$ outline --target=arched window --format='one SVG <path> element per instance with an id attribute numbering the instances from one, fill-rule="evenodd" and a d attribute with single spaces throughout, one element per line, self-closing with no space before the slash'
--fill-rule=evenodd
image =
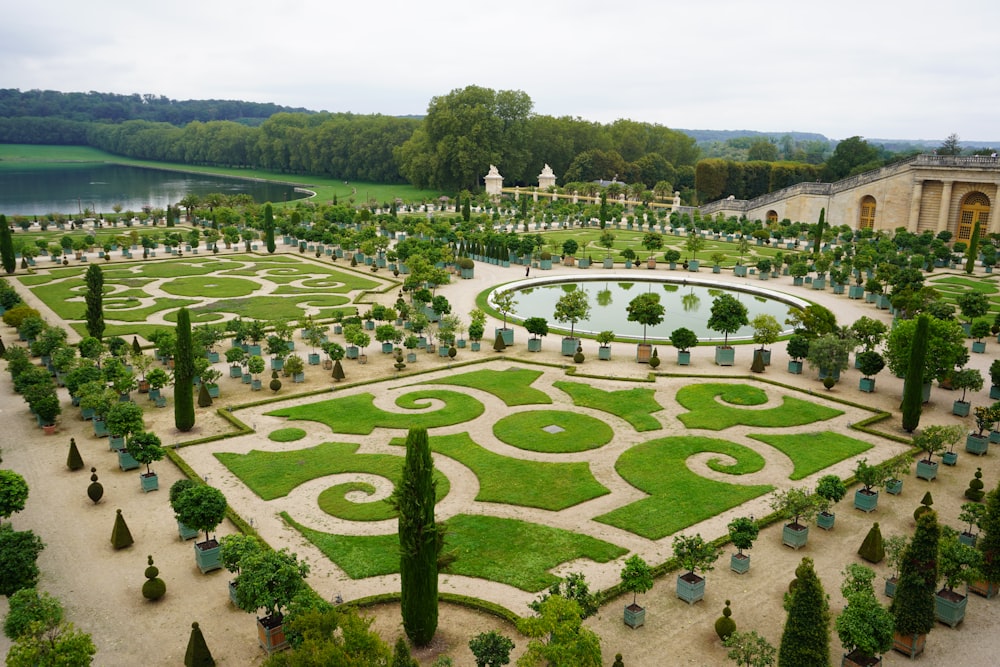
<path id="1" fill-rule="evenodd" d="M 778 219 L 778 215 L 776 211 L 772 210 L 769 210 L 766 215 L 766 220 L 768 224 L 777 223 Z"/>
<path id="2" fill-rule="evenodd" d="M 987 233 L 990 208 L 990 202 L 988 197 L 980 192 L 973 192 L 966 196 L 960 208 L 957 236 L 957 240 L 968 241 L 971 237 L 974 225 L 977 221 L 981 223 L 980 230 L 980 238 Z"/>
<path id="3" fill-rule="evenodd" d="M 858 228 L 863 229 L 867 228 L 870 229 L 874 227 L 875 216 L 876 212 L 876 200 L 871 195 L 866 195 L 861 199 L 859 213 L 859 221 Z"/>

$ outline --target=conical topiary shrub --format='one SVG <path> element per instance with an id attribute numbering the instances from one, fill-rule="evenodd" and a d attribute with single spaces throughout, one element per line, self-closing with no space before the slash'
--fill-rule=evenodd
<path id="1" fill-rule="evenodd" d="M 981 468 L 978 467 L 974 475 L 974 479 L 970 480 L 968 488 L 964 492 L 965 497 L 975 502 L 980 502 L 983 498 L 985 494 L 984 490 L 984 484 L 982 481 L 982 473 Z"/>
<path id="2" fill-rule="evenodd" d="M 857 553 L 867 561 L 873 563 L 880 563 L 885 557 L 885 552 L 884 545 L 878 522 L 875 522 L 869 531 Z"/>
<path id="3" fill-rule="evenodd" d="M 498 331 L 496 335 L 495 341 L 493 347 L 494 351 L 501 352 L 505 350 L 507 346 L 502 336 L 501 332 Z"/>
<path id="4" fill-rule="evenodd" d="M 184 659 L 184 667 L 214 667 L 216 663 L 209 649 L 197 622 L 193 622 L 191 631 Z"/>
<path id="5" fill-rule="evenodd" d="M 152 601 L 161 598 L 165 593 L 165 584 L 162 579 L 158 578 L 159 570 L 155 567 L 152 556 L 148 555 L 148 565 L 144 573 L 147 580 L 142 587 L 142 595 L 147 599 Z"/>
<path id="6" fill-rule="evenodd" d="M 343 380 L 346 376 L 343 369 L 342 365 L 339 359 L 335 360 L 332 371 L 332 376 L 334 380 L 339 381 Z"/>
<path id="7" fill-rule="evenodd" d="M 88 486 L 87 495 L 95 505 L 100 501 L 103 496 L 104 490 L 102 484 L 98 481 L 98 477 L 96 473 L 96 468 L 92 466 L 91 470 L 92 474 L 90 478 L 92 483 Z"/>
<path id="8" fill-rule="evenodd" d="M 658 356 L 657 348 L 654 347 L 650 358 L 648 363 L 651 368 L 655 370 L 660 364 L 660 360 Z"/>
<path id="9" fill-rule="evenodd" d="M 115 549 L 121 549 L 131 546 L 134 542 L 133 538 L 122 514 L 122 510 L 118 509 L 116 515 L 115 521 L 111 537 L 111 543 Z"/>
<path id="10" fill-rule="evenodd" d="M 931 506 L 933 505 L 933 499 L 931 494 L 928 490 L 924 495 L 921 501 L 921 505 L 914 510 L 913 516 L 915 520 L 918 520 L 921 515 L 931 510 Z"/>
<path id="11" fill-rule="evenodd" d="M 715 630 L 720 639 L 724 641 L 736 630 L 736 626 L 735 621 L 731 618 L 732 614 L 730 606 L 730 601 L 726 600 L 722 616 L 715 621 Z"/>
<path id="12" fill-rule="evenodd" d="M 209 407 L 213 404 L 213 400 L 208 391 L 206 382 L 201 382 L 197 402 L 198 406 L 202 408 Z"/>
<path id="13" fill-rule="evenodd" d="M 67 461 L 67 466 L 72 472 L 83 468 L 85 466 L 77 446 L 75 442 L 75 438 L 71 438 L 70 446 Z"/>

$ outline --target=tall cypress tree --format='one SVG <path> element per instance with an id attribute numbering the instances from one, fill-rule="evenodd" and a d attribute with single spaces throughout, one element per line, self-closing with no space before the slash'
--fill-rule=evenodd
<path id="1" fill-rule="evenodd" d="M 11 231 L 5 215 L 0 214 L 0 264 L 5 272 L 9 274 L 15 273 L 16 265 L 16 260 Z"/>
<path id="2" fill-rule="evenodd" d="M 980 221 L 976 221 L 974 224 L 968 247 L 965 269 L 965 272 L 970 275 L 974 272 L 975 262 L 978 255 L 978 247 L 980 239 Z"/>
<path id="3" fill-rule="evenodd" d="M 813 256 L 818 257 L 822 243 L 822 239 L 824 231 L 825 221 L 825 208 L 821 208 L 818 221 L 815 232 L 813 251 Z"/>
<path id="4" fill-rule="evenodd" d="M 265 204 L 264 215 L 264 221 L 265 241 L 267 252 L 273 254 L 276 248 L 275 241 L 275 227 L 272 204 L 269 202 Z"/>
<path id="5" fill-rule="evenodd" d="M 778 660 L 778 665 L 821 667 L 830 665 L 829 629 L 830 617 L 827 597 L 814 568 L 812 559 L 805 556 L 796 570 L 796 581 L 787 606 L 788 614 L 781 641 Z"/>
<path id="6" fill-rule="evenodd" d="M 433 465 L 426 429 L 418 428 L 409 430 L 406 442 L 406 454 L 401 478 L 392 495 L 392 502 L 398 513 L 398 529 L 400 548 L 401 608 L 404 630 L 411 641 L 418 646 L 425 646 L 433 639 L 438 621 L 438 557 L 441 547 L 441 533 L 434 519 L 435 493 L 436 484 L 433 478 Z"/>
<path id="7" fill-rule="evenodd" d="M 919 516 L 913 538 L 903 554 L 897 588 L 889 610 L 894 615 L 896 633 L 904 636 L 927 634 L 935 625 L 935 594 L 938 576 L 938 545 L 940 534 L 940 529 L 935 511 L 927 511 Z"/>
<path id="8" fill-rule="evenodd" d="M 177 314 L 175 361 L 174 374 L 175 378 L 174 387 L 175 425 L 178 430 L 185 432 L 193 428 L 195 421 L 193 386 L 194 364 L 191 326 L 189 311 L 185 308 L 181 308 Z"/>
<path id="9" fill-rule="evenodd" d="M 910 346 L 910 355 L 908 368 L 904 383 L 903 394 L 901 406 L 902 420 L 902 428 L 910 434 L 918 427 L 922 412 L 924 371 L 929 333 L 929 315 L 922 314 L 918 317 L 913 339 Z"/>
<path id="10" fill-rule="evenodd" d="M 100 340 L 103 336 L 105 325 L 103 318 L 103 273 L 101 267 L 96 264 L 90 264 L 85 277 L 86 289 L 85 297 L 86 309 L 86 326 L 89 335 Z"/>

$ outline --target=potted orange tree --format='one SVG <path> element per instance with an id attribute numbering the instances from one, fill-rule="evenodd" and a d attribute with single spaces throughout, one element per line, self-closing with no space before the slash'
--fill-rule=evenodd
<path id="1" fill-rule="evenodd" d="M 625 561 L 625 566 L 620 573 L 623 589 L 629 592 L 633 592 L 633 602 L 624 608 L 624 623 L 630 627 L 637 628 L 644 624 L 645 609 L 637 604 L 636 595 L 640 592 L 644 593 L 651 589 L 653 585 L 652 571 L 646 562 L 639 555 L 634 555 Z"/>
<path id="2" fill-rule="evenodd" d="M 679 564 L 686 572 L 678 576 L 676 588 L 677 596 L 681 599 L 691 604 L 703 599 L 705 588 L 705 577 L 697 574 L 698 570 L 705 574 L 713 569 L 713 564 L 718 556 L 717 550 L 704 540 L 699 533 L 693 536 L 677 535 L 673 541 L 673 548 L 674 556 Z"/>
<path id="3" fill-rule="evenodd" d="M 189 528 L 205 533 L 206 537 L 205 541 L 195 543 L 194 547 L 197 565 L 203 574 L 221 567 L 219 542 L 209 534 L 224 520 L 227 503 L 221 491 L 205 484 L 198 484 L 179 493 L 174 506 L 179 521 Z"/>

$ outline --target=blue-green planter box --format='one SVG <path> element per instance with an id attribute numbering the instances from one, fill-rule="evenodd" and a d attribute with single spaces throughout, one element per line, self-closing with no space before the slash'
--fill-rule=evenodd
<path id="1" fill-rule="evenodd" d="M 184 541 L 195 538 L 199 535 L 199 531 L 190 528 L 181 522 L 182 521 L 177 520 L 178 534 L 180 539 Z"/>
<path id="2" fill-rule="evenodd" d="M 392 342 L 384 342 L 381 346 L 381 350 L 383 354 L 392 354 L 394 346 Z"/>
<path id="3" fill-rule="evenodd" d="M 532 338 L 527 341 L 528 351 L 531 352 L 540 352 L 542 348 L 542 342 L 540 338 Z"/>
<path id="4" fill-rule="evenodd" d="M 159 489 L 158 482 L 158 477 L 156 473 L 140 474 L 141 491 L 145 492 L 154 491 Z"/>
<path id="5" fill-rule="evenodd" d="M 803 365 L 803 361 L 792 360 L 788 362 L 788 372 L 792 374 L 802 374 Z"/>
<path id="6" fill-rule="evenodd" d="M 211 385 L 208 385 L 207 390 L 208 393 L 211 398 L 219 398 L 220 394 L 220 387 L 215 384 Z"/>
<path id="7" fill-rule="evenodd" d="M 989 396 L 991 400 L 1000 400 L 1000 386 L 995 385 L 991 385 L 990 389 Z"/>
<path id="8" fill-rule="evenodd" d="M 988 442 L 996 444 L 1000 443 L 1000 431 L 994 431 L 996 430 L 990 432 Z"/>
<path id="9" fill-rule="evenodd" d="M 271 370 L 282 370 L 284 366 L 284 358 L 272 358 L 270 361 L 270 366 Z"/>
<path id="10" fill-rule="evenodd" d="M 93 419 L 96 411 L 92 408 L 81 408 L 81 416 L 83 420 L 89 420 Z"/>
<path id="11" fill-rule="evenodd" d="M 835 523 L 835 514 L 826 512 L 822 512 L 817 514 L 816 520 L 817 526 L 825 530 L 832 530 Z"/>
<path id="12" fill-rule="evenodd" d="M 242 370 L 241 366 L 230 366 L 230 378 L 241 378 L 242 374 Z"/>
<path id="13" fill-rule="evenodd" d="M 718 366 L 733 366 L 735 359 L 735 348 L 732 347 L 716 346 L 715 351 L 715 361 Z"/>
<path id="14" fill-rule="evenodd" d="M 885 595 L 890 598 L 894 597 L 898 583 L 898 579 L 895 577 L 891 577 L 886 580 L 885 585 Z"/>
<path id="15" fill-rule="evenodd" d="M 127 450 L 123 449 L 117 451 L 120 469 L 124 471 L 140 468 L 140 464 L 129 454 Z"/>
<path id="16" fill-rule="evenodd" d="M 216 363 L 220 361 L 220 356 L 219 352 L 215 351 L 211 351 L 206 353 L 206 355 L 210 363 Z"/>
<path id="17" fill-rule="evenodd" d="M 862 392 L 870 393 L 874 392 L 875 388 L 875 378 L 861 378 L 859 381 L 859 387 Z"/>
<path id="18" fill-rule="evenodd" d="M 262 388 L 262 381 L 258 379 L 254 379 L 251 383 L 251 391 L 260 391 Z"/>
<path id="19" fill-rule="evenodd" d="M 892 495 L 900 495 L 902 491 L 903 485 L 903 480 L 899 479 L 890 479 L 886 484 L 885 488 L 886 492 Z"/>
<path id="20" fill-rule="evenodd" d="M 598 360 L 611 360 L 611 347 L 602 346 L 598 348 Z"/>
<path id="21" fill-rule="evenodd" d="M 738 277 L 746 277 L 747 273 L 747 267 L 743 265 L 736 265 L 733 269 L 734 275 Z"/>
<path id="22" fill-rule="evenodd" d="M 973 454 L 980 455 L 984 455 L 987 453 L 989 445 L 989 438 L 975 434 L 969 434 L 966 439 L 966 451 Z"/>
<path id="23" fill-rule="evenodd" d="M 125 446 L 125 440 L 123 436 L 109 435 L 109 451 L 120 451 L 124 450 Z"/>
<path id="24" fill-rule="evenodd" d="M 638 628 L 644 624 L 645 612 L 645 608 L 633 603 L 624 608 L 624 624 L 632 628 Z"/>
<path id="25" fill-rule="evenodd" d="M 317 353 L 310 353 L 308 356 L 308 365 L 320 365 L 320 355 Z"/>
<path id="26" fill-rule="evenodd" d="M 942 461 L 944 465 L 953 466 L 957 465 L 958 456 L 958 452 L 946 452 L 942 454 Z"/>
<path id="27" fill-rule="evenodd" d="M 972 353 L 985 353 L 986 349 L 986 343 L 981 341 L 977 341 L 972 343 Z"/>
<path id="28" fill-rule="evenodd" d="M 863 489 L 859 489 L 855 492 L 854 503 L 854 508 L 867 512 L 874 511 L 877 507 L 879 493 L 877 491 L 867 492 Z"/>
<path id="29" fill-rule="evenodd" d="M 968 596 L 959 594 L 952 591 L 940 591 L 935 596 L 935 615 L 937 620 L 953 628 L 960 624 L 964 619 L 968 600 Z"/>
<path id="30" fill-rule="evenodd" d="M 704 598 L 705 584 L 705 578 L 691 573 L 687 573 L 677 577 L 676 591 L 677 597 L 683 600 L 689 604 L 692 604 Z"/>
<path id="31" fill-rule="evenodd" d="M 795 527 L 791 524 L 785 524 L 782 529 L 782 543 L 785 545 L 797 550 L 806 544 L 808 539 L 809 530 L 808 526 L 801 526 Z"/>
<path id="32" fill-rule="evenodd" d="M 563 338 L 561 342 L 561 350 L 562 356 L 573 356 L 576 352 L 577 348 L 580 343 L 579 339 L 573 338 Z"/>
<path id="33" fill-rule="evenodd" d="M 499 333 L 502 337 L 505 345 L 510 346 L 514 344 L 514 330 L 511 328 L 497 328 L 494 333 Z"/>
<path id="34" fill-rule="evenodd" d="M 958 416 L 965 417 L 969 415 L 971 404 L 966 401 L 954 401 L 952 413 Z"/>
<path id="35" fill-rule="evenodd" d="M 449 347 L 445 345 L 438 346 L 438 351 L 439 357 L 446 358 L 449 356 Z"/>
<path id="36" fill-rule="evenodd" d="M 978 536 L 974 534 L 964 531 L 959 534 L 958 538 L 960 543 L 972 547 L 976 547 Z"/>
<path id="37" fill-rule="evenodd" d="M 251 384 L 253 377 L 252 379 L 252 374 L 248 373 L 244 373 L 246 374 L 243 374 L 241 380 L 242 384 Z"/>
<path id="38" fill-rule="evenodd" d="M 92 423 L 95 436 L 100 437 L 104 437 L 109 435 L 106 425 L 106 423 L 103 419 L 99 419 L 95 417 Z"/>
<path id="39" fill-rule="evenodd" d="M 930 481 L 936 478 L 938 469 L 938 462 L 928 462 L 924 460 L 918 460 L 916 468 L 916 477 Z"/>
<path id="40" fill-rule="evenodd" d="M 739 574 L 743 574 L 750 570 L 750 556 L 746 554 L 732 554 L 730 561 L 731 570 Z"/>
<path id="41" fill-rule="evenodd" d="M 220 561 L 220 547 L 215 539 L 195 544 L 194 547 L 196 562 L 199 569 L 203 574 L 217 569 L 221 569 L 222 565 Z"/>
<path id="42" fill-rule="evenodd" d="M 677 361 L 678 365 L 685 366 L 690 365 L 691 355 L 690 351 L 678 351 L 677 355 Z"/>
<path id="43" fill-rule="evenodd" d="M 604 258 L 603 263 L 603 268 L 608 269 L 613 269 L 614 267 L 614 262 L 613 258 Z"/>
<path id="44" fill-rule="evenodd" d="M 862 299 L 864 295 L 864 287 L 862 286 L 855 285 L 849 287 L 848 291 L 848 295 L 849 299 Z"/>

